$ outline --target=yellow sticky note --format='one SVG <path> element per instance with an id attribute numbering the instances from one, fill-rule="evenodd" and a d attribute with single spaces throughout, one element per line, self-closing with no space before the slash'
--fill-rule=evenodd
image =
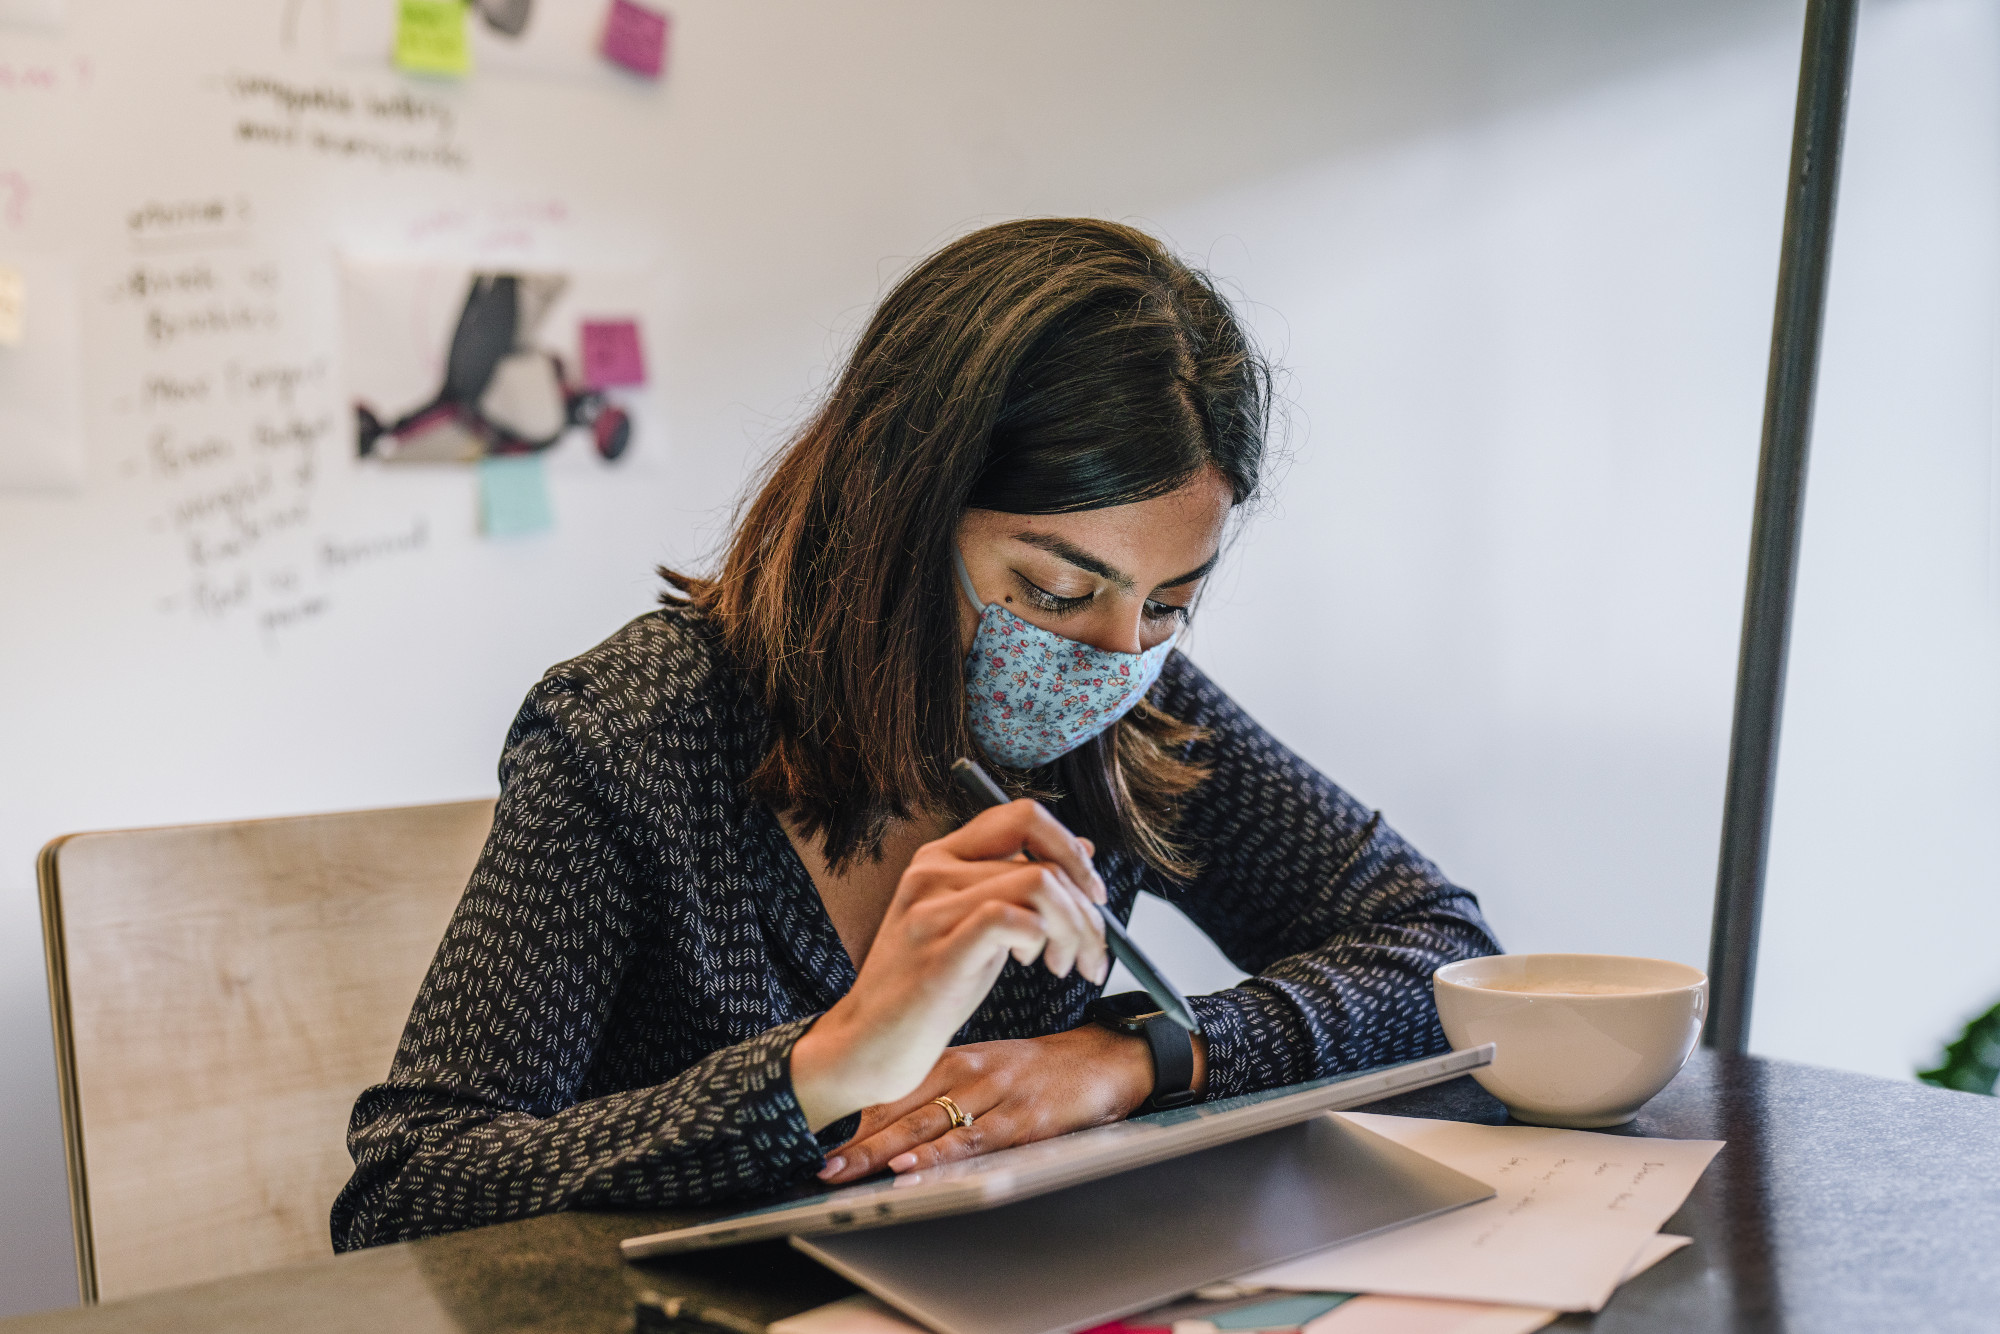
<path id="1" fill-rule="evenodd" d="M 21 272 L 11 267 L 0 264 L 0 346 L 19 347 L 24 340 L 24 320 L 25 290 Z"/>
<path id="2" fill-rule="evenodd" d="M 473 64 L 467 29 L 467 6 L 463 0 L 398 0 L 398 17 L 393 61 L 400 69 L 423 74 L 463 76 L 471 73 Z"/>

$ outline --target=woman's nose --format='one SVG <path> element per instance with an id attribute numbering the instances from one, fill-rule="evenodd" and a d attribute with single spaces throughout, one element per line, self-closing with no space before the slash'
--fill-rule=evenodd
<path id="1" fill-rule="evenodd" d="M 1136 653 L 1143 651 L 1141 607 L 1125 608 L 1116 606 L 1101 617 L 1095 619 L 1077 636 L 1080 641 L 1093 648 L 1113 652 Z"/>

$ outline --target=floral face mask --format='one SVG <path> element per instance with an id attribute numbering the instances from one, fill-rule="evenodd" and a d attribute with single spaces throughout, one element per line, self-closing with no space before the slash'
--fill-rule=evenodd
<path id="1" fill-rule="evenodd" d="M 953 559 L 961 588 L 980 618 L 966 665 L 969 728 L 988 757 L 1008 767 L 1029 768 L 1046 764 L 1108 729 L 1140 700 L 1159 675 L 1180 633 L 1179 629 L 1165 641 L 1139 654 L 1093 648 L 1032 624 L 995 602 L 982 605 L 962 560 L 954 550 Z"/>

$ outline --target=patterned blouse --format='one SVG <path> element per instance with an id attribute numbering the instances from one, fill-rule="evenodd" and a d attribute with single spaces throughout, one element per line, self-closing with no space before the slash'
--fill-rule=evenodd
<path id="1" fill-rule="evenodd" d="M 751 1199 L 810 1179 L 857 1118 L 811 1133 L 788 1083 L 791 1044 L 855 982 L 855 969 L 776 816 L 744 791 L 769 726 L 695 612 L 671 608 L 640 617 L 594 650 L 550 670 L 530 694 L 509 733 L 500 766 L 501 796 L 490 838 L 417 997 L 388 1078 L 358 1098 L 347 1138 L 357 1169 L 331 1210 L 334 1248 L 348 1250 L 569 1208 L 666 1207 Z M 1188 883 L 1170 883 L 1130 855 L 1102 854 L 1098 868 L 1122 920 L 1143 888 L 1178 906 L 1253 978 L 1192 1002 L 1206 1032 L 1209 1096 L 1225 1096 L 1431 1054 L 1446 1048 L 1428 984 L 1436 966 L 1499 949 L 1475 902 L 1363 807 L 1268 735 L 1183 656 L 1173 655 L 1150 697 L 1169 714 L 1208 729 L 1193 753 L 1213 774 L 1184 804 L 1181 835 L 1204 869 Z M 1011 961 L 957 1039 L 960 1043 L 1044 1035 L 1078 1026 L 1097 986 Z"/>

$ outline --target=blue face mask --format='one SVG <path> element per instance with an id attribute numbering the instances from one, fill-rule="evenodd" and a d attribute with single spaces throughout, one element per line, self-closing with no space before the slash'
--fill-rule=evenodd
<path id="1" fill-rule="evenodd" d="M 1139 654 L 1096 649 L 1029 623 L 998 603 L 981 604 L 961 558 L 954 550 L 954 564 L 962 590 L 980 617 L 966 665 L 968 720 L 975 739 L 990 758 L 1009 767 L 1029 768 L 1047 764 L 1109 728 L 1141 699 L 1158 676 L 1181 631 Z"/>

